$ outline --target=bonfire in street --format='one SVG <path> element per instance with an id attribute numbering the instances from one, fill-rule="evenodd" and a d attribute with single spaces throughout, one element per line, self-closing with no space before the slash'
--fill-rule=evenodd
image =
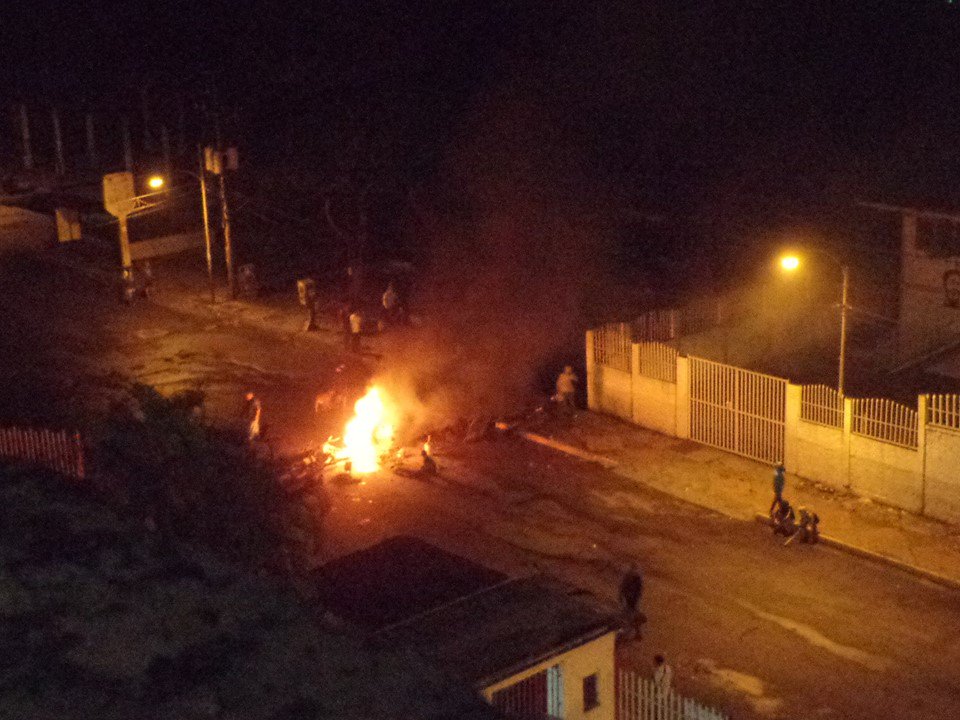
<path id="1" fill-rule="evenodd" d="M 345 470 L 353 474 L 368 474 L 376 471 L 380 468 L 382 459 L 390 453 L 394 437 L 394 426 L 390 419 L 391 415 L 384 402 L 381 390 L 373 386 L 354 404 L 355 415 L 347 422 L 342 438 L 330 438 L 324 445 L 323 451 L 330 457 L 329 464 L 344 462 Z"/>

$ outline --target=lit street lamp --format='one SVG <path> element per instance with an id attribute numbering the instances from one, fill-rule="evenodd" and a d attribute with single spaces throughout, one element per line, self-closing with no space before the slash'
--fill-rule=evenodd
<path id="1" fill-rule="evenodd" d="M 147 184 L 149 188 L 153 190 L 157 190 L 161 189 L 165 185 L 165 181 L 163 177 L 158 175 L 155 175 L 150 177 Z"/>
<path id="2" fill-rule="evenodd" d="M 840 307 L 840 340 L 838 377 L 837 390 L 840 395 L 844 395 L 846 341 L 848 301 L 849 273 L 849 266 L 843 263 L 830 253 L 816 248 L 810 248 L 810 251 L 823 255 L 829 259 L 841 269 L 842 283 Z M 782 256 L 780 260 L 780 267 L 787 272 L 797 271 L 802 263 L 799 256 L 790 254 Z"/>

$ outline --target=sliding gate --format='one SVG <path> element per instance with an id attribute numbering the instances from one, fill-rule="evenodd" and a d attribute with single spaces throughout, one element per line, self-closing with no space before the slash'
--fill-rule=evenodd
<path id="1" fill-rule="evenodd" d="M 690 435 L 693 440 L 763 462 L 776 463 L 783 461 L 784 439 L 784 423 L 787 380 L 707 360 L 690 357 Z"/>

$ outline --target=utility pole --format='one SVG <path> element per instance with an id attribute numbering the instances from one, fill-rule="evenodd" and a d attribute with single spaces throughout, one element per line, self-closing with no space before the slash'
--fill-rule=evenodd
<path id="1" fill-rule="evenodd" d="M 66 172 L 62 134 L 59 114 L 57 108 L 51 108 L 51 117 L 55 146 L 55 164 L 56 174 L 60 176 L 65 176 Z"/>
<path id="2" fill-rule="evenodd" d="M 24 168 L 27 170 L 33 170 L 34 166 L 31 144 L 29 121 L 29 117 L 26 105 L 25 103 L 20 105 L 20 118 Z"/>
<path id="3" fill-rule="evenodd" d="M 216 303 L 216 295 L 212 261 L 212 246 L 209 219 L 209 215 L 205 174 L 206 174 L 203 151 L 199 144 L 197 148 L 199 157 L 199 177 L 202 205 L 202 212 L 204 227 L 204 231 L 206 258 L 210 296 L 211 303 Z"/>
<path id="4" fill-rule="evenodd" d="M 86 113 L 86 140 L 88 161 L 91 168 L 97 168 L 97 160 L 95 140 L 95 131 L 93 113 Z"/>
<path id="5" fill-rule="evenodd" d="M 222 164 L 222 160 L 218 160 L 221 164 L 221 171 L 219 175 L 219 183 L 222 227 L 223 227 L 225 260 L 229 292 L 232 299 L 237 297 L 234 274 L 231 236 L 230 219 L 227 196 L 225 181 L 225 173 Z"/>
<path id="6" fill-rule="evenodd" d="M 849 278 L 849 266 L 841 264 L 842 278 L 841 306 L 840 341 L 839 363 L 838 376 L 838 393 L 842 396 L 844 395 L 845 377 L 845 362 L 847 331 L 848 296 Z"/>
<path id="7" fill-rule="evenodd" d="M 131 140 L 129 120 L 127 117 L 124 117 L 122 123 L 122 136 L 124 155 L 124 162 L 125 168 L 128 172 L 132 172 L 133 166 L 132 141 Z"/>

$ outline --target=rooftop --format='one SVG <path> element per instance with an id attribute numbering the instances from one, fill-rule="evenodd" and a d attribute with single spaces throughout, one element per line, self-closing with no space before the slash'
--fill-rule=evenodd
<path id="1" fill-rule="evenodd" d="M 330 610 L 356 625 L 371 630 L 371 641 L 377 645 L 418 649 L 421 655 L 476 686 L 486 686 L 560 653 L 606 634 L 617 626 L 618 616 L 585 592 L 541 576 L 512 579 L 413 537 L 397 537 L 331 562 L 319 571 L 320 596 Z"/>

